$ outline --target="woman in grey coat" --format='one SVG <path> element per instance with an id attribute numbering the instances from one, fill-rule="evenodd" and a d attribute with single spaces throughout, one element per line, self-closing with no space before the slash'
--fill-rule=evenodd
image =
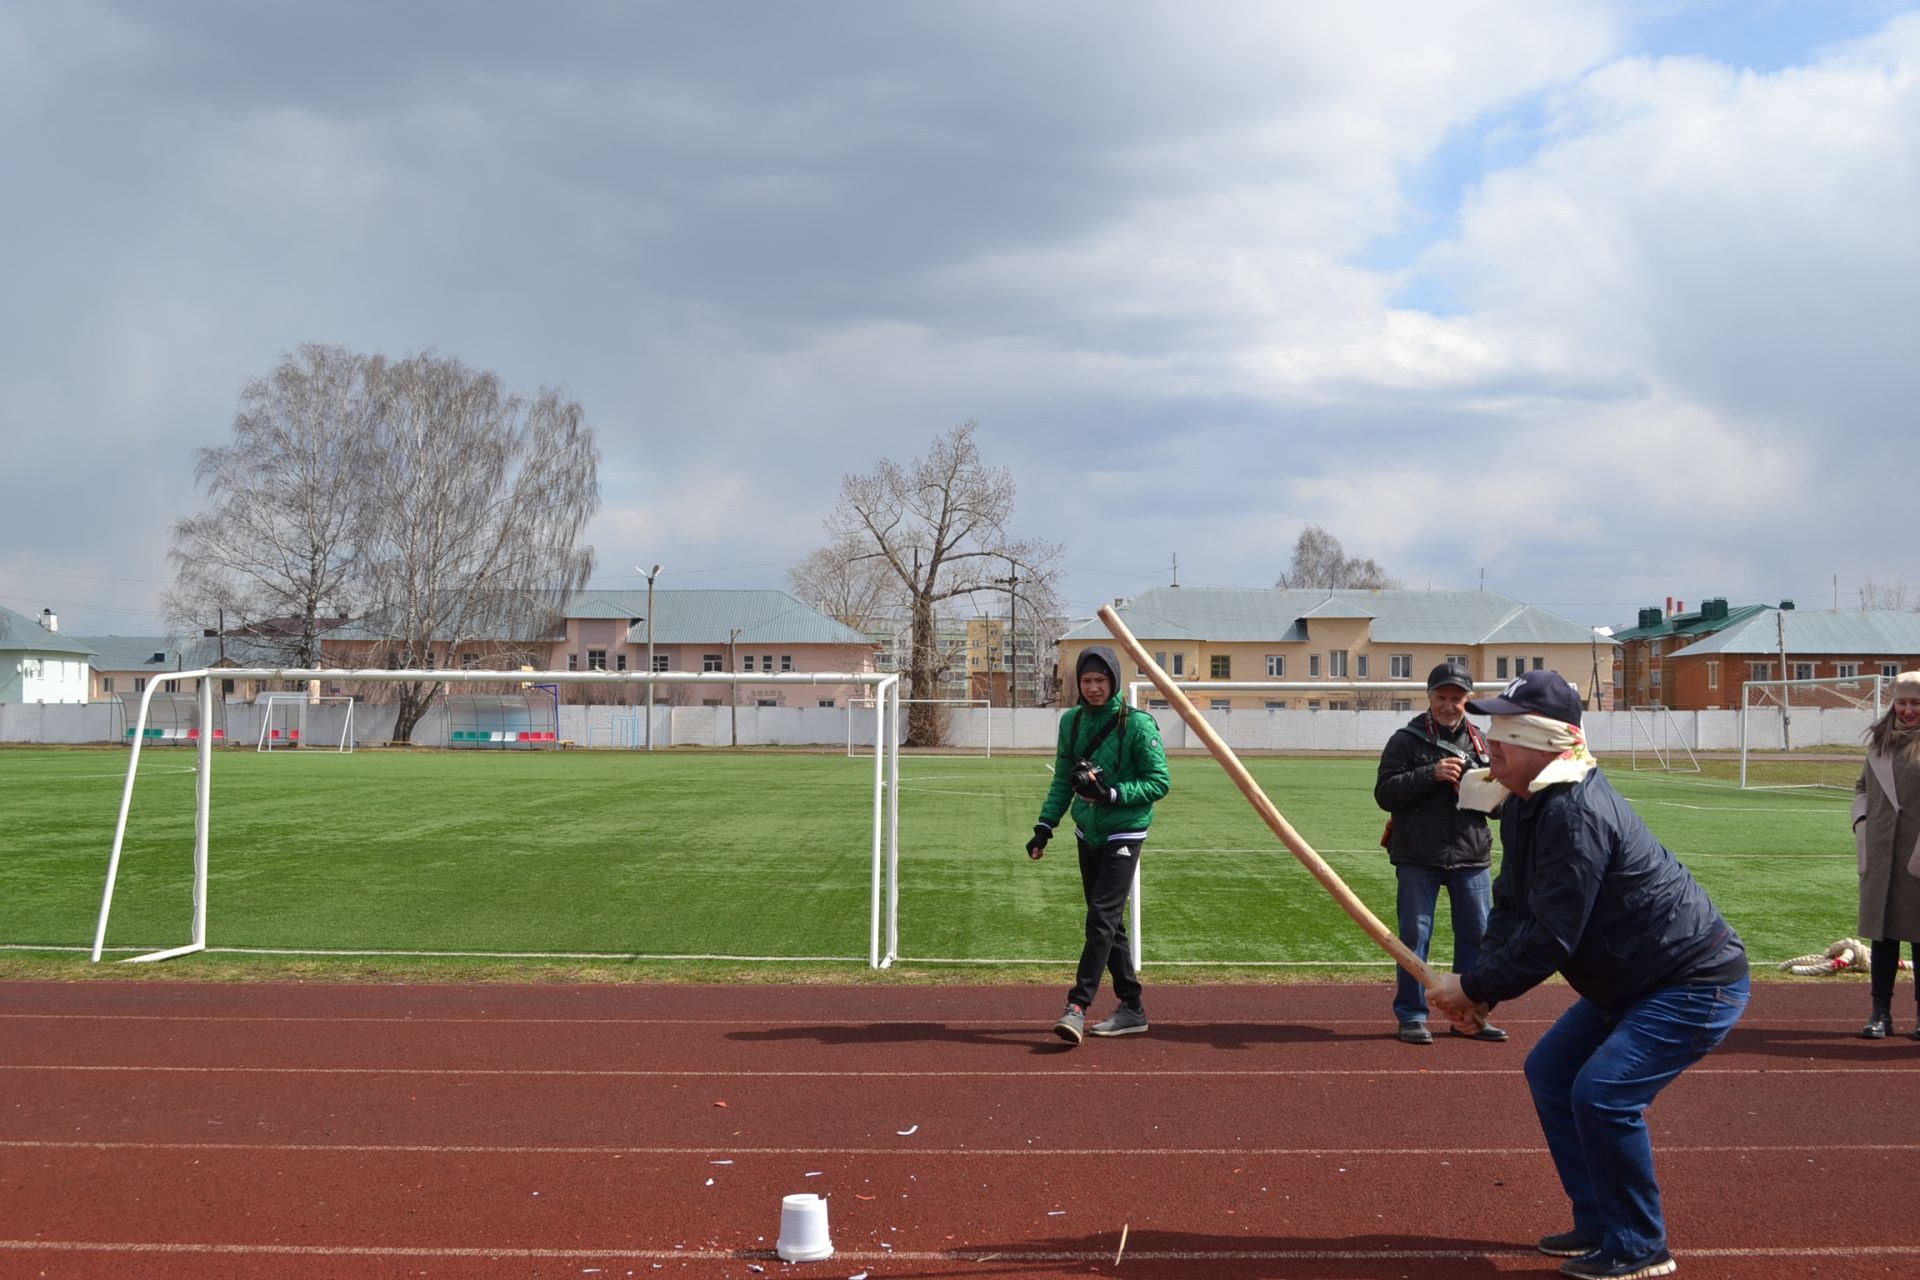
<path id="1" fill-rule="evenodd" d="M 1920 957 L 1920 671 L 1907 671 L 1892 682 L 1892 706 L 1868 731 L 1868 755 L 1857 785 L 1852 811 L 1860 885 L 1858 923 L 1859 935 L 1871 941 L 1871 1013 L 1861 1037 L 1881 1040 L 1892 1033 L 1891 1005 L 1901 940 L 1906 940 Z"/>

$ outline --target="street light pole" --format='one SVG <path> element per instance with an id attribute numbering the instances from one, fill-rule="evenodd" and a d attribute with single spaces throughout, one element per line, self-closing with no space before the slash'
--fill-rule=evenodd
<path id="1" fill-rule="evenodd" d="M 731 745 L 736 748 L 738 744 L 737 729 L 738 687 L 737 683 L 729 682 L 729 718 L 731 734 Z M 742 628 L 732 628 L 729 633 L 728 646 L 728 663 L 730 671 L 737 675 L 738 668 L 736 663 L 735 646 Z"/>
<path id="2" fill-rule="evenodd" d="M 647 583 L 646 640 L 647 650 L 647 673 L 650 679 L 646 682 L 645 735 L 645 750 L 651 752 L 653 748 L 652 722 L 654 713 L 654 683 L 651 678 L 655 671 L 653 625 L 654 603 L 654 583 L 661 570 L 661 566 L 655 563 L 649 572 L 635 565 L 636 572 L 644 573 Z"/>

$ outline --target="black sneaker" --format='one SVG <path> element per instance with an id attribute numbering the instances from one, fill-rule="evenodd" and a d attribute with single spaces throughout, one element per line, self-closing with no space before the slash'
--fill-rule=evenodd
<path id="1" fill-rule="evenodd" d="M 1649 1256 L 1635 1260 L 1621 1260 L 1597 1251 L 1566 1261 L 1560 1268 L 1561 1274 L 1581 1280 L 1645 1280 L 1670 1274 L 1677 1270 L 1677 1264 L 1668 1250 L 1662 1247 Z"/>
<path id="2" fill-rule="evenodd" d="M 1864 1039 L 1883 1039 L 1892 1034 L 1892 1026 L 1890 1014 L 1884 1011 L 1875 1011 L 1859 1034 Z"/>
<path id="3" fill-rule="evenodd" d="M 1555 1257 L 1579 1257 L 1596 1251 L 1604 1242 L 1603 1233 L 1598 1230 L 1577 1228 L 1570 1231 L 1552 1234 L 1541 1237 L 1536 1246 L 1539 1252 Z"/>
<path id="4" fill-rule="evenodd" d="M 1063 1013 L 1053 1026 L 1053 1031 L 1057 1036 L 1071 1044 L 1077 1045 L 1082 1041 L 1085 1029 L 1085 1010 L 1080 1004 L 1070 1002 Z"/>
<path id="5" fill-rule="evenodd" d="M 1397 1038 L 1402 1042 L 1417 1045 L 1431 1045 L 1433 1041 L 1432 1033 L 1424 1021 L 1409 1021 L 1398 1024 Z"/>

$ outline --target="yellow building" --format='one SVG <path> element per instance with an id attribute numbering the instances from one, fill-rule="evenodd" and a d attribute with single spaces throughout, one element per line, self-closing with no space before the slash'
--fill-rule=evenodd
<path id="1" fill-rule="evenodd" d="M 1189 696 L 1203 709 L 1414 710 L 1425 705 L 1424 680 L 1431 667 L 1448 660 L 1465 664 L 1478 681 L 1503 681 L 1527 669 L 1554 669 L 1580 690 L 1589 707 L 1603 705 L 1613 661 L 1613 641 L 1587 627 L 1492 591 L 1245 589 L 1163 587 L 1119 605 L 1115 610 L 1154 660 L 1176 680 L 1200 682 L 1288 682 L 1304 687 L 1281 690 L 1188 689 Z M 1090 644 L 1117 645 L 1097 617 L 1074 628 L 1058 641 L 1058 672 L 1065 698 L 1079 654 Z M 1129 683 L 1146 678 L 1122 652 L 1123 680 Z M 1143 694 L 1143 706 L 1161 701 L 1151 689 Z"/>

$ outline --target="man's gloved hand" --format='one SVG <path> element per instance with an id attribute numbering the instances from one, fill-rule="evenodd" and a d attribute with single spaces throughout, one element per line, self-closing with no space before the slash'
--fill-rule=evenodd
<path id="1" fill-rule="evenodd" d="M 1052 835 L 1052 829 L 1044 824 L 1036 824 L 1033 836 L 1026 846 L 1026 851 L 1030 859 L 1038 860 L 1044 856 L 1044 850 Z"/>
<path id="2" fill-rule="evenodd" d="M 1106 784 L 1101 768 L 1085 760 L 1076 763 L 1070 773 L 1070 786 L 1077 796 L 1097 804 L 1110 803 L 1108 797 L 1112 789 Z"/>

